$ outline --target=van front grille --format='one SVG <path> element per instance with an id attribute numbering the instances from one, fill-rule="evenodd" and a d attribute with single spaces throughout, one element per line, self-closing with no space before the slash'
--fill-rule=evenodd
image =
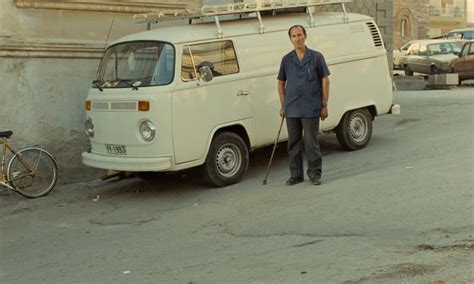
<path id="1" fill-rule="evenodd" d="M 104 111 L 137 111 L 137 103 L 136 101 L 126 102 L 118 102 L 98 101 L 92 101 L 92 105 L 91 109 L 93 110 Z"/>
<path id="2" fill-rule="evenodd" d="M 111 105 L 111 110 L 137 110 L 137 103 L 135 102 L 112 102 Z"/>
<path id="3" fill-rule="evenodd" d="M 377 28 L 374 23 L 370 22 L 367 22 L 367 26 L 368 26 L 372 36 L 374 43 L 375 46 L 378 47 L 382 47 L 383 45 L 382 39 L 381 36 L 378 31 Z"/>

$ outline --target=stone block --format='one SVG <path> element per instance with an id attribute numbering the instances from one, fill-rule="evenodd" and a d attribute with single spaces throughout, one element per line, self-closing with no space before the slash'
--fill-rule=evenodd
<path id="1" fill-rule="evenodd" d="M 447 74 L 438 74 L 430 75 L 428 81 L 428 85 L 431 86 L 447 86 L 458 85 L 459 79 L 458 74 L 456 73 L 449 73 Z"/>
<path id="2" fill-rule="evenodd" d="M 397 90 L 422 90 L 426 88 L 427 84 L 426 80 L 425 80 L 424 76 L 398 76 L 396 75 L 392 77 L 395 84 Z"/>

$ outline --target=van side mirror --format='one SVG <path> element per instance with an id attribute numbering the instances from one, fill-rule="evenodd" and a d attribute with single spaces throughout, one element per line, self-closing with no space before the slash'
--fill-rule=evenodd
<path id="1" fill-rule="evenodd" d="M 199 75 L 202 80 L 206 82 L 211 81 L 213 79 L 213 75 L 211 70 L 209 66 L 203 66 L 199 68 Z"/>

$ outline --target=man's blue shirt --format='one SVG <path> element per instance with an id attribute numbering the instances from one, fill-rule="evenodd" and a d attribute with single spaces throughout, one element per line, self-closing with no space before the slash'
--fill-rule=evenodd
<path id="1" fill-rule="evenodd" d="M 294 50 L 284 56 L 282 59 L 279 72 L 277 79 L 281 81 L 286 81 L 285 97 L 284 108 L 286 117 L 295 118 L 312 118 L 319 117 L 322 104 L 322 79 L 330 74 L 328 67 L 323 56 L 320 52 L 306 48 L 303 60 L 299 60 Z"/>

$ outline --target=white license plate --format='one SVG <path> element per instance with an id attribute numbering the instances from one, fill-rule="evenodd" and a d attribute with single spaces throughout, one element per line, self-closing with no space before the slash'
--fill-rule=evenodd
<path id="1" fill-rule="evenodd" d="M 126 146 L 124 145 L 118 145 L 110 144 L 106 144 L 105 146 L 107 151 L 109 154 L 120 155 L 125 155 L 127 154 L 126 150 Z"/>

